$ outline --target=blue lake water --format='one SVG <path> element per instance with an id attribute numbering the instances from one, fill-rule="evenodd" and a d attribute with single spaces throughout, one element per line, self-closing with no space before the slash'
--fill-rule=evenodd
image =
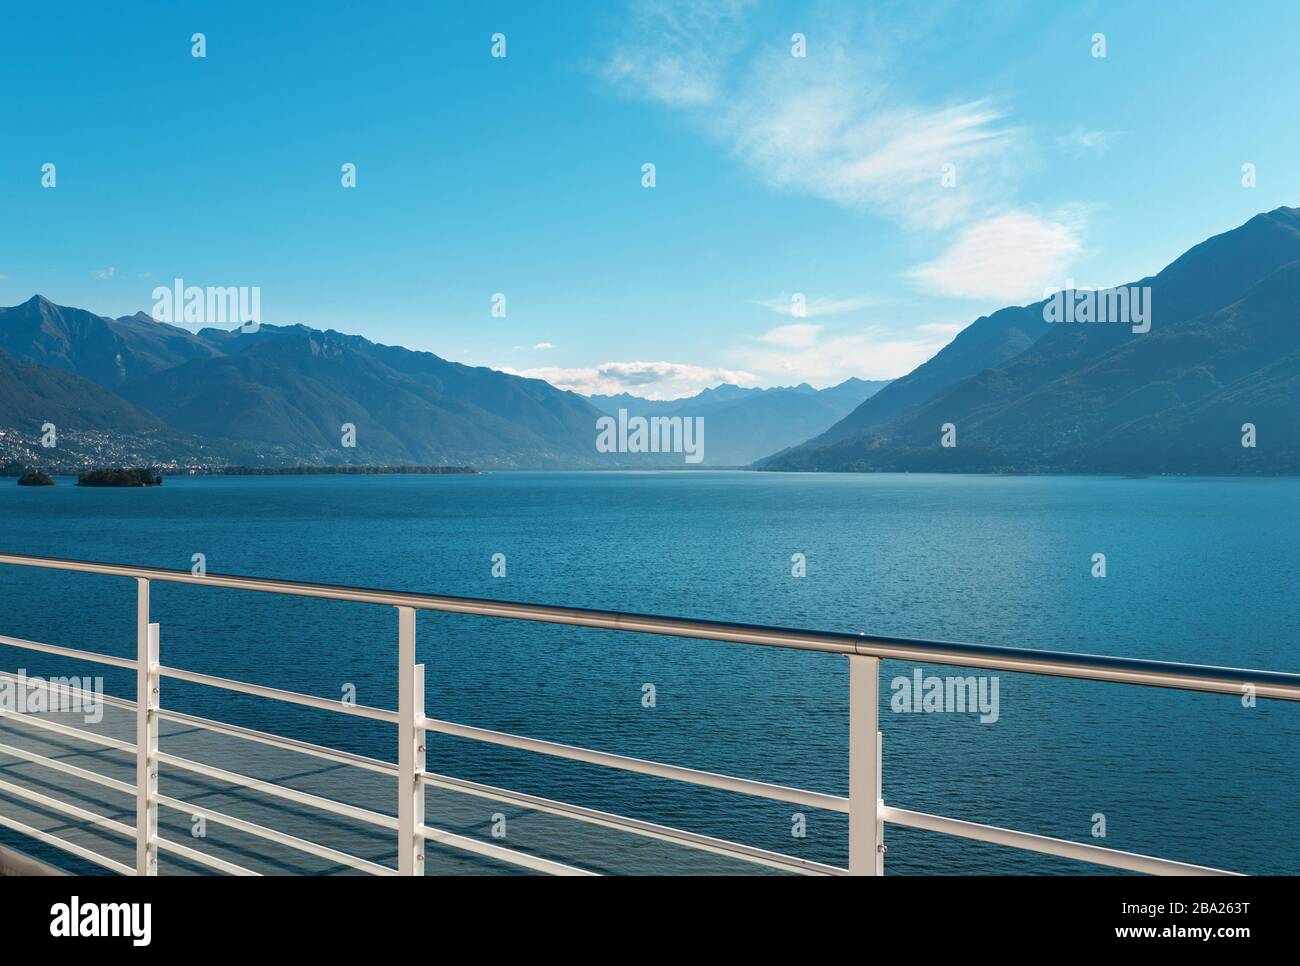
<path id="1" fill-rule="evenodd" d="M 0 547 L 7 551 L 189 569 L 193 553 L 205 553 L 209 571 L 851 632 L 990 643 L 1298 671 L 1296 618 L 1300 552 L 1300 481 L 695 473 L 505 473 L 476 476 L 169 478 L 161 489 L 0 488 Z M 1275 701 L 1244 709 L 1239 698 L 1000 674 L 997 722 L 966 714 L 905 714 L 888 711 L 891 680 L 913 666 L 883 663 L 884 798 L 898 806 L 1259 874 L 1300 870 L 1300 707 Z M 847 785 L 847 660 L 837 656 L 451 615 L 420 614 L 417 657 L 428 665 L 426 708 L 433 717 L 842 795 Z M 395 707 L 395 615 L 392 609 L 155 583 L 164 664 L 331 697 L 354 684 L 360 704 Z M 839 865 L 846 863 L 845 817 L 806 809 L 806 836 L 791 836 L 793 807 L 444 737 L 431 738 L 429 767 L 444 773 L 647 819 Z M 131 580 L 0 567 L 0 633 L 126 656 L 134 654 L 134 592 Z M 392 760 L 396 749 L 386 726 L 167 681 L 166 706 Z M 889 826 L 887 871 L 902 873 L 1098 872 L 1095 867 Z M 0 667 L 42 673 L 87 673 L 86 668 L 0 646 Z M 133 697 L 133 678 L 109 671 L 108 692 Z M 1106 554 L 1108 576 L 1091 577 L 1093 553 Z M 490 575 L 494 553 L 506 554 L 507 577 Z M 1106 839 L 1092 838 L 1093 814 L 1105 814 Z M 790 575 L 794 553 L 806 555 L 807 576 Z M 486 835 L 490 807 L 465 832 Z M 656 707 L 642 707 L 644 684 L 655 686 Z"/>

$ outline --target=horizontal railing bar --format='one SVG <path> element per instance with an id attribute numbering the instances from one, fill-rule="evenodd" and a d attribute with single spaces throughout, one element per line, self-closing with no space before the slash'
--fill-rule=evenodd
<path id="1" fill-rule="evenodd" d="M 736 843 L 729 843 L 722 840 L 711 840 L 703 836 L 696 836 L 692 833 L 664 828 L 655 835 L 648 831 L 654 828 L 650 823 L 639 823 L 635 820 L 612 816 L 607 816 L 606 821 L 599 824 L 605 824 L 657 838 L 667 839 L 684 844 L 690 844 L 698 848 L 706 848 L 707 842 L 707 850 L 734 855 L 745 851 L 749 848 Z M 197 771 L 211 777 L 228 780 L 246 787 L 270 791 L 274 794 L 279 791 L 287 791 L 293 794 L 284 796 L 303 803 L 325 808 L 330 811 L 337 811 L 339 803 L 295 792 L 282 786 L 266 783 L 220 769 L 191 762 L 186 762 L 190 770 Z M 766 864 L 788 867 L 802 860 L 793 860 L 774 853 L 766 853 L 756 849 L 743 857 L 756 861 L 761 857 L 769 860 Z M 422 779 L 431 784 L 444 784 L 448 787 L 455 787 L 456 790 L 470 792 L 475 783 L 458 783 L 459 780 L 438 776 L 421 775 Z M 590 816 L 589 821 L 602 814 L 589 810 L 584 810 L 574 806 L 565 806 L 561 803 L 548 803 L 551 807 L 546 810 L 577 817 L 576 813 L 581 812 L 587 813 L 582 817 Z M 512 796 L 518 804 L 540 809 L 546 800 L 524 795 L 516 795 L 505 793 Z M 163 752 L 159 757 L 160 762 L 166 764 L 176 764 L 180 767 L 187 766 L 178 764 L 185 759 L 178 759 Z M 382 770 L 395 772 L 396 768 L 385 763 L 375 761 L 375 765 L 388 766 Z M 387 827 L 395 827 L 395 821 L 386 818 L 382 823 Z M 474 843 L 476 849 L 484 844 L 471 839 L 465 840 Z M 283 746 L 283 742 L 272 739 L 271 744 Z M 771 856 L 784 860 L 780 862 L 770 862 Z M 182 715 L 178 717 L 188 720 L 194 720 L 192 716 Z M 341 811 L 351 817 L 365 817 Z M 488 786 L 475 786 L 479 790 L 486 790 Z M 453 836 L 455 833 L 441 833 L 445 836 Z M 835 868 L 827 866 L 821 869 L 832 870 Z M 511 861 L 501 856 L 496 856 L 506 861 Z M 373 817 L 377 813 L 368 813 Z M 634 830 L 633 826 L 641 826 Z M 842 870 L 834 870 L 833 874 Z M 446 844 L 455 844 L 450 841 Z M 351 807 L 341 806 L 346 809 Z M 168 716 L 165 712 L 164 717 Z"/>
<path id="2" fill-rule="evenodd" d="M 135 755 L 135 744 L 83 729 L 75 728 L 55 722 L 42 720 L 39 715 L 15 712 L 8 709 L 0 708 L 0 716 L 7 720 L 25 724 L 43 730 L 69 737 L 74 737 L 104 747 L 126 752 Z"/>
<path id="3" fill-rule="evenodd" d="M 54 691 L 92 701 L 102 700 L 105 704 L 125 709 L 134 709 L 134 702 L 111 695 L 82 689 L 63 684 L 57 684 L 51 680 L 38 677 L 26 677 L 22 678 L 11 672 L 0 671 L 0 678 L 15 682 L 23 681 L 29 686 L 41 686 L 48 691 Z"/>
<path id="4" fill-rule="evenodd" d="M 280 749 L 305 754 L 310 756 L 383 774 L 397 776 L 397 766 L 391 763 L 336 749 L 275 735 L 167 709 L 160 709 L 158 715 L 162 719 L 256 742 Z"/>
<path id="5" fill-rule="evenodd" d="M 883 821 L 905 826 L 1116 868 L 1156 875 L 1235 876 L 1239 873 L 1096 846 L 1050 837 L 882 805 L 877 812 Z"/>
<path id="6" fill-rule="evenodd" d="M 182 857 L 202 865 L 236 876 L 261 876 L 261 874 L 236 864 L 190 847 L 156 835 L 154 841 L 159 849 Z"/>
<path id="7" fill-rule="evenodd" d="M 397 875 L 395 869 L 284 833 L 202 806 L 195 805 L 160 793 L 157 797 L 158 804 L 180 811 L 206 818 L 210 821 L 325 859 L 376 875 Z"/>
<path id="8" fill-rule="evenodd" d="M 17 821 L 0 814 L 0 825 L 60 850 L 64 851 L 122 875 L 132 876 L 136 873 L 132 867 L 91 850 L 76 843 Z"/>
<path id="9" fill-rule="evenodd" d="M 436 719 L 422 718 L 417 723 L 420 727 L 440 733 L 636 773 L 643 774 L 811 807 L 848 812 L 848 798 L 683 767 L 587 749 L 549 741 L 524 737 Z"/>
<path id="10" fill-rule="evenodd" d="M 254 779 L 216 767 L 205 765 L 160 752 L 156 757 L 160 764 L 171 765 L 195 773 L 273 795 L 294 802 L 394 830 L 399 826 L 396 818 L 334 801 L 269 782 Z M 511 850 L 479 842 L 443 830 L 426 828 L 421 832 L 428 838 L 459 849 L 556 874 L 589 874 L 576 870 L 564 872 L 558 871 L 569 867 L 538 858 L 531 866 L 526 861 L 513 859 Z M 545 870 L 541 865 L 554 866 Z M 525 857 L 531 862 L 534 857 Z"/>
<path id="11" fill-rule="evenodd" d="M 0 781 L 0 791 L 76 818 L 132 839 L 135 839 L 135 829 L 115 820 L 83 808 L 4 781 Z"/>
<path id="12" fill-rule="evenodd" d="M 156 757 L 160 764 L 172 765 L 191 772 L 270 794 L 274 796 L 387 828 L 396 829 L 398 823 L 396 818 L 334 801 L 286 787 L 160 752 Z M 592 874 L 543 859 L 518 854 L 498 846 L 482 843 L 442 830 L 427 827 L 421 831 L 427 838 L 452 847 L 554 874 Z"/>
<path id="13" fill-rule="evenodd" d="M 456 613 L 809 650 L 1089 680 L 1300 701 L 1300 675 L 1264 671 L 1039 650 L 821 632 L 421 594 L 116 565 L 0 553 L 0 563 Z M 420 719 L 421 726 L 432 731 L 613 768 L 814 807 L 848 811 L 846 798 L 580 748 L 432 719 Z M 884 821 L 1108 866 L 1158 874 L 1232 875 L 1236 873 L 881 805 L 880 817 Z M 191 771 L 388 828 L 397 828 L 397 819 L 167 754 L 158 759 Z M 180 680 L 396 724 L 397 713 L 166 667 L 159 674 Z M 92 812 L 1 781 L 0 790 L 131 837 L 135 830 Z M 0 635 L 0 644 L 129 669 L 135 669 L 136 661 Z M 134 753 L 134 744 L 0 709 L 0 713 L 51 731 Z M 135 786 L 0 744 L 0 751 L 127 792 Z M 462 839 L 480 849 L 511 850 L 422 826 L 421 835 L 450 844 Z M 74 688 L 50 685 L 51 689 L 97 697 Z M 274 737 L 254 732 L 263 743 L 278 744 Z M 373 762 L 372 770 L 388 772 L 387 763 Z"/>
<path id="14" fill-rule="evenodd" d="M 125 782 L 85 769 L 8 745 L 0 743 L 0 753 L 14 757 L 97 784 L 134 796 L 136 791 L 134 784 Z"/>
<path id="15" fill-rule="evenodd" d="M 306 694 L 268 687 L 160 665 L 158 670 L 161 676 L 222 689 L 290 703 L 392 723 L 396 723 L 397 715 L 395 711 L 359 705 L 350 705 L 336 699 L 328 699 Z"/>
<path id="16" fill-rule="evenodd" d="M 727 841 L 581 807 L 444 776 L 422 776 L 427 783 L 466 793 L 516 804 L 635 834 L 790 871 L 814 874 L 843 874 L 844 870 Z M 260 741 L 271 746 L 370 769 L 379 773 L 396 774 L 396 765 L 298 741 L 265 734 L 183 713 L 162 709 L 160 716 L 168 720 Z M 246 777 L 209 766 L 201 766 L 209 776 L 228 780 Z M 265 788 L 266 783 L 250 779 L 233 783 L 248 787 Z M 134 786 L 121 783 L 123 790 L 134 793 Z M 174 757 L 163 754 L 159 760 L 168 763 L 167 759 Z M 127 706 L 134 707 L 134 702 L 124 702 Z M 114 783 L 114 779 L 105 779 L 105 783 Z M 322 799 L 310 804 L 327 801 Z"/>
<path id="17" fill-rule="evenodd" d="M 595 876 L 597 873 L 528 854 L 425 825 L 417 827 L 418 834 L 426 840 L 467 852 L 502 861 L 516 866 L 557 876 Z"/>
<path id="18" fill-rule="evenodd" d="M 135 669 L 136 664 L 134 660 L 96 653 L 88 651 L 26 640 L 0 635 L 0 644 L 17 648 L 47 653 L 78 660 L 130 669 Z"/>
<path id="19" fill-rule="evenodd" d="M 1300 675 L 1287 673 L 1031 649 L 813 631 L 488 600 L 218 574 L 197 574 L 187 571 L 0 553 L 0 564 L 138 578 L 168 582 L 513 619 L 593 627 L 632 632 L 870 656 L 878 658 L 1238 695 L 1249 686 L 1257 697 L 1300 701 Z"/>
<path id="20" fill-rule="evenodd" d="M 420 776 L 425 784 L 494 801 L 505 803 L 639 836 L 800 874 L 819 875 L 847 875 L 847 870 L 734 842 L 592 809 L 438 774 L 426 773 Z"/>
<path id="21" fill-rule="evenodd" d="M 156 714 L 162 719 L 260 743 L 270 746 L 380 773 L 396 775 L 398 770 L 395 764 L 337 749 L 267 733 L 174 710 L 160 708 Z M 128 710 L 135 709 L 135 701 L 107 695 L 101 695 L 61 685 L 60 690 L 87 698 L 100 697 L 107 703 Z M 0 671 L 0 677 L 13 677 Z"/>
<path id="22" fill-rule="evenodd" d="M 254 778 L 159 751 L 155 759 L 160 763 L 252 790 L 380 827 L 395 830 L 399 827 L 397 818 L 293 789 L 273 782 Z"/>

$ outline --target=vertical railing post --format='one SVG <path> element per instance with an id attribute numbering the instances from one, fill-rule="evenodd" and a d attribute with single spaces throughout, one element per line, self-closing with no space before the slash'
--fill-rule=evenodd
<path id="1" fill-rule="evenodd" d="M 415 874 L 423 875 L 425 871 L 425 840 L 418 830 L 425 823 L 425 790 L 419 776 L 424 773 L 426 765 L 426 749 L 427 733 L 419 723 L 425 716 L 425 665 L 421 663 L 413 666 L 413 683 L 415 738 L 416 747 L 414 764 L 413 825 L 415 832 L 414 859 Z"/>
<path id="2" fill-rule="evenodd" d="M 158 717 L 160 681 L 159 668 L 159 625 L 150 621 L 150 583 L 148 579 L 137 578 L 137 650 L 136 719 L 136 875 L 158 875 L 157 844 L 157 803 L 158 767 L 156 758 L 158 747 Z"/>
<path id="3" fill-rule="evenodd" d="M 850 670 L 849 677 L 849 870 L 851 875 L 883 875 L 883 823 L 878 815 L 881 797 L 881 742 L 878 732 L 879 672 L 880 658 L 864 655 L 852 655 L 848 657 Z"/>
<path id="4" fill-rule="evenodd" d="M 418 776 L 423 772 L 425 761 L 424 734 L 419 722 L 423 717 L 424 685 L 424 667 L 415 663 L 415 643 L 416 613 L 412 607 L 398 607 L 398 668 L 399 680 L 398 713 L 399 720 L 398 777 L 398 870 L 400 875 L 424 875 L 424 841 L 418 830 L 424 821 L 424 792 Z"/>

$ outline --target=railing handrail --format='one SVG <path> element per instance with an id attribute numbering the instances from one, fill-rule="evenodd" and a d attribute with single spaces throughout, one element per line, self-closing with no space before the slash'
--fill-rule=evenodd
<path id="1" fill-rule="evenodd" d="M 135 754 L 135 785 L 86 771 L 15 746 L 3 746 L 7 754 L 136 796 L 135 827 L 21 786 L 0 782 L 1 791 L 136 840 L 136 875 L 157 875 L 159 852 L 169 852 L 216 870 L 241 875 L 254 871 L 158 835 L 158 807 L 187 809 L 214 822 L 326 860 L 376 874 L 423 875 L 426 841 L 526 868 L 556 874 L 586 874 L 586 870 L 429 826 L 424 819 L 424 786 L 461 787 L 456 780 L 426 772 L 426 735 L 440 733 L 743 794 L 848 813 L 849 863 L 842 869 L 530 796 L 526 801 L 545 811 L 803 874 L 882 875 L 886 822 L 1114 867 L 1158 874 L 1233 875 L 1225 870 L 909 810 L 885 803 L 881 782 L 882 760 L 879 724 L 880 660 L 889 659 L 1300 701 L 1300 675 L 1073 653 L 824 632 L 382 590 L 0 553 L 0 564 L 127 577 L 136 580 L 136 658 L 132 660 L 0 635 L 0 644 L 136 670 L 135 744 L 0 708 L 0 717 Z M 849 790 L 846 798 L 509 734 L 425 716 L 424 665 L 416 661 L 416 614 L 419 609 L 843 654 L 849 663 Z M 151 621 L 150 589 L 153 580 L 390 606 L 397 613 L 398 703 L 397 711 L 344 705 L 310 695 L 173 668 L 161 663 L 159 624 Z M 398 760 L 394 765 L 181 714 L 180 719 L 268 744 L 395 775 L 399 787 L 396 817 L 164 752 L 159 746 L 159 721 L 179 717 L 160 703 L 161 682 L 169 678 L 375 719 L 398 726 Z M 398 832 L 398 869 L 158 793 L 157 784 L 161 764 Z M 1 814 L 0 824 L 118 872 L 131 873 L 131 866 Z M 519 794 L 477 785 L 472 793 L 522 802 Z"/>
<path id="2" fill-rule="evenodd" d="M 1256 697 L 1300 701 L 1300 674 L 1047 650 L 798 629 L 473 598 L 219 574 L 6 553 L 0 553 L 0 564 L 100 574 L 251 591 L 511 619 L 612 629 L 621 631 L 739 643 L 1059 677 L 1239 695 L 1248 691 Z"/>

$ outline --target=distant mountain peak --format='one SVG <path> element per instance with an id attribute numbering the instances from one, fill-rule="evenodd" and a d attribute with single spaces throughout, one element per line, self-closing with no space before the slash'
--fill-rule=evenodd
<path id="1" fill-rule="evenodd" d="M 59 307 L 42 295 L 38 294 L 34 294 L 31 298 L 15 307 L 20 308 L 38 311 L 49 309 L 58 309 Z"/>
<path id="2" fill-rule="evenodd" d="M 1293 473 L 1300 464 L 1300 428 L 1294 418 L 1300 396 L 1300 335 L 1300 209 L 1282 206 L 1193 245 L 1154 275 L 1124 286 L 1148 288 L 1157 310 L 1149 333 L 1135 334 L 1126 327 L 1049 325 L 1039 304 L 1003 308 L 976 320 L 935 356 L 859 406 L 827 432 L 761 463 L 767 469 L 991 472 L 1070 472 Z M 1270 425 L 1274 442 L 1257 453 L 1239 444 L 1237 427 L 1257 422 Z M 946 423 L 962 426 L 962 447 L 941 448 L 935 431 Z"/>

